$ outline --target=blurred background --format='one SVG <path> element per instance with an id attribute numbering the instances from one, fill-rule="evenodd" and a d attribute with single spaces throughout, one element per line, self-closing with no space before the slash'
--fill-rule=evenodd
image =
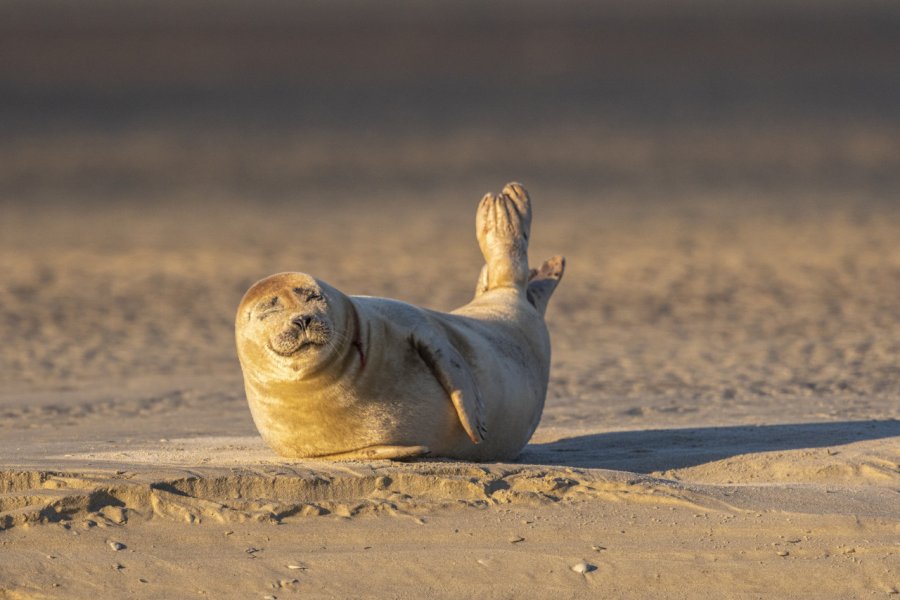
<path id="1" fill-rule="evenodd" d="M 727 2 L 721 0 L 566 2 L 355 1 L 89 1 L 83 2 L 6 0 L 0 7 L 0 192 L 5 200 L 86 201 L 110 194 L 162 198 L 192 192 L 255 201 L 276 196 L 301 199 L 334 186 L 389 186 L 426 191 L 439 185 L 480 192 L 510 177 L 527 178 L 530 184 L 597 188 L 790 186 L 807 190 L 866 189 L 895 185 L 900 175 L 900 7 L 892 1 L 850 0 Z"/>
<path id="2" fill-rule="evenodd" d="M 891 0 L 747 1 L 710 0 L 569 2 L 192 0 L 186 1 L 6 0 L 0 4 L 0 328 L 0 384 L 62 387 L 76 380 L 189 373 L 238 375 L 230 336 L 233 311 L 249 283 L 278 269 L 310 271 L 351 293 L 390 295 L 444 310 L 467 300 L 480 265 L 471 224 L 480 195 L 515 179 L 527 184 L 536 201 L 534 260 L 556 252 L 568 254 L 571 268 L 549 317 L 558 350 L 552 394 L 626 420 L 648 415 L 674 397 L 687 404 L 717 398 L 731 407 L 764 396 L 871 397 L 899 390 L 898 341 L 900 142 L 900 3 Z"/>

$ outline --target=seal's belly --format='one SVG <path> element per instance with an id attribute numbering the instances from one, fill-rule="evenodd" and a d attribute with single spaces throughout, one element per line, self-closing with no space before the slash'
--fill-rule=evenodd
<path id="1" fill-rule="evenodd" d="M 296 386 L 271 386 L 256 390 L 247 385 L 247 394 L 254 422 L 268 444 L 281 455 L 300 458 L 345 453 L 376 445 L 444 446 L 466 439 L 447 394 L 419 360 L 395 355 L 391 360 L 367 365 L 365 369 L 373 371 L 371 376 L 315 389 Z"/>

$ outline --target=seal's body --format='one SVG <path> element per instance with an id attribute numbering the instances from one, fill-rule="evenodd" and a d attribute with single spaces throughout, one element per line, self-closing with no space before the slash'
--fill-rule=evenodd
<path id="1" fill-rule="evenodd" d="M 347 295 L 302 272 L 276 274 L 253 285 L 242 300 L 236 319 L 237 345 L 253 419 L 266 442 L 282 456 L 343 459 L 412 457 L 426 454 L 474 460 L 513 459 L 527 442 L 539 422 L 549 378 L 550 344 L 542 313 L 564 269 L 564 260 L 557 256 L 529 274 L 527 263 L 527 244 L 531 215 L 529 198 L 520 185 L 510 183 L 500 196 L 487 195 L 479 207 L 477 222 L 478 239 L 486 259 L 473 301 L 452 313 L 439 313 L 389 299 Z"/>

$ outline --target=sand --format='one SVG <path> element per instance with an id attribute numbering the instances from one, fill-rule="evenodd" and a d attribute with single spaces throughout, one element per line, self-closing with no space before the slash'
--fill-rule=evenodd
<path id="1" fill-rule="evenodd" d="M 900 125 L 896 108 L 900 14 L 893 3 L 826 0 L 811 8 L 802 2 L 574 3 L 371 3 L 197 2 L 110 3 L 37 0 L 0 7 L 0 464 L 0 599 L 227 598 L 888 598 L 900 593 Z M 547 313 L 554 351 L 543 422 L 517 462 L 478 464 L 432 460 L 336 464 L 283 460 L 262 445 L 248 411 L 233 343 L 233 316 L 241 295 L 255 280 L 283 269 L 308 271 L 349 293 L 388 296 L 445 311 L 469 301 L 481 264 L 473 229 L 476 201 L 512 178 L 525 182 L 535 198 L 532 263 L 561 252 L 569 265 Z"/>

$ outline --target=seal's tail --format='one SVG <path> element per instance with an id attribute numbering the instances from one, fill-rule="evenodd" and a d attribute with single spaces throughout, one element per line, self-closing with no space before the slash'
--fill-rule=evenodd
<path id="1" fill-rule="evenodd" d="M 565 258 L 561 256 L 554 256 L 543 263 L 539 269 L 531 269 L 526 291 L 529 302 L 543 315 L 546 311 L 549 300 L 562 277 L 565 269 Z"/>

